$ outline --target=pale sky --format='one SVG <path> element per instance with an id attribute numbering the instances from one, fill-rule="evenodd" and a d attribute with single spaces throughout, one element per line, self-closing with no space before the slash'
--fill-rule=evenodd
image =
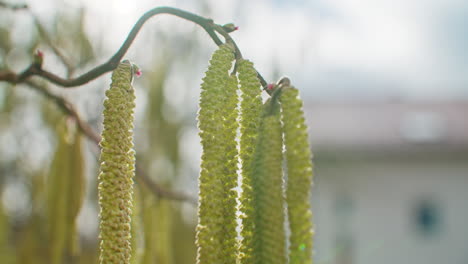
<path id="1" fill-rule="evenodd" d="M 459 0 L 351 0 L 277 1 L 254 1 L 258 6 L 243 9 L 248 22 L 246 31 L 247 39 L 264 36 L 273 47 L 247 47 L 247 50 L 254 50 L 253 56 L 259 56 L 258 61 L 266 62 L 269 56 L 276 56 L 283 66 L 281 72 L 291 76 L 301 88 L 308 87 L 310 93 L 315 96 L 378 96 L 385 95 L 394 97 L 427 98 L 468 96 L 468 24 L 468 2 Z M 274 28 L 269 33 L 259 34 L 261 28 L 269 24 Z M 243 41 L 243 32 L 239 32 L 239 42 Z M 276 38 L 276 42 L 271 36 L 271 32 Z M 245 43 L 254 43 L 251 39 Z"/>
<path id="2" fill-rule="evenodd" d="M 263 75 L 272 82 L 279 75 L 287 75 L 305 95 L 320 99 L 337 98 L 388 97 L 418 99 L 446 99 L 468 97 L 468 13 L 468 2 L 460 0 L 295 0 L 207 0 L 211 8 L 210 16 L 218 23 L 235 22 L 241 29 L 232 34 L 246 58 L 251 59 Z M 205 11 L 199 1 L 180 0 L 172 1 L 84 0 L 80 1 L 64 1 L 67 5 L 78 6 L 82 3 L 88 8 L 87 27 L 89 33 L 97 37 L 105 34 L 105 42 L 109 47 L 109 54 L 102 54 L 107 57 L 117 49 L 131 27 L 141 14 L 153 7 L 164 5 L 177 7 L 203 15 Z M 174 35 L 194 30 L 192 26 L 175 18 L 155 18 L 143 29 L 149 32 L 151 27 L 171 27 Z M 33 10 L 46 16 L 50 11 L 45 1 L 30 1 Z M 204 32 L 200 29 L 200 37 L 206 37 L 207 54 L 215 48 Z M 143 52 L 131 49 L 128 55 L 145 60 Z"/>

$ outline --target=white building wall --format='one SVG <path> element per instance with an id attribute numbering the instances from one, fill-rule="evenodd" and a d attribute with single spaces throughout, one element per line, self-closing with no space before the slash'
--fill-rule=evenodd
<path id="1" fill-rule="evenodd" d="M 406 263 L 413 264 L 468 263 L 468 162 L 461 161 L 416 160 L 400 158 L 396 160 L 380 160 L 328 162 L 320 162 L 316 163 L 313 203 L 314 218 L 316 226 L 316 263 L 365 264 L 385 264 Z M 416 208 L 424 199 L 434 203 L 438 217 L 435 226 L 435 232 L 426 234 L 418 229 Z M 345 242 L 344 251 L 340 242 Z"/>

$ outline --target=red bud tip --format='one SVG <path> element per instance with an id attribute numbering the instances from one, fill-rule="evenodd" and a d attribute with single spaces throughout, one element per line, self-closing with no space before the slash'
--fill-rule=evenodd
<path id="1" fill-rule="evenodd" d="M 142 75 L 142 71 L 141 70 L 137 70 L 135 74 L 138 78 L 139 77 Z"/>
<path id="2" fill-rule="evenodd" d="M 239 26 L 237 26 L 233 29 L 236 30 L 240 29 L 239 28 Z"/>
<path id="3" fill-rule="evenodd" d="M 39 50 L 37 50 L 36 53 L 37 56 L 41 58 L 45 57 L 44 56 L 43 52 Z"/>
<path id="4" fill-rule="evenodd" d="M 274 88 L 275 84 L 268 84 L 267 87 L 268 90 L 272 90 Z"/>

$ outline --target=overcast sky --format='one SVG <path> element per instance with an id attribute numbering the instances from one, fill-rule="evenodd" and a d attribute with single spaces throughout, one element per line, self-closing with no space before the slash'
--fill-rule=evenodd
<path id="1" fill-rule="evenodd" d="M 207 0 L 212 8 L 210 15 L 219 23 L 235 22 L 241 29 L 232 35 L 239 45 L 245 57 L 251 59 L 265 76 L 272 81 L 278 74 L 290 76 L 294 84 L 310 96 L 316 98 L 347 98 L 378 97 L 448 99 L 463 97 L 468 99 L 468 2 L 462 0 L 266 0 Z M 152 7 L 163 5 L 178 7 L 204 15 L 199 2 L 186 0 L 172 1 L 82 0 L 89 10 L 89 31 L 99 35 L 100 26 L 92 27 L 97 23 L 113 23 L 113 31 L 107 30 L 110 51 L 117 49 L 121 42 L 112 39 L 122 39 L 140 15 Z M 47 14 L 47 4 L 30 2 L 35 10 Z M 65 1 L 72 5 L 80 5 L 79 1 Z M 166 22 L 178 24 L 177 19 L 171 18 Z"/>
<path id="2" fill-rule="evenodd" d="M 255 43 L 252 38 L 264 36 L 273 47 L 246 47 L 247 50 L 254 50 L 251 56 L 258 56 L 258 61 L 267 62 L 272 53 L 283 66 L 282 72 L 292 76 L 297 84 L 310 90 L 311 94 L 319 96 L 373 96 L 385 95 L 399 97 L 436 98 L 440 96 L 447 98 L 463 96 L 468 97 L 468 2 L 460 0 L 349 0 L 276 1 L 255 1 L 254 8 L 246 7 L 243 11 L 248 22 L 245 29 L 239 32 L 239 42 L 244 43 L 244 31 L 248 39 L 245 43 Z M 273 29 L 267 33 L 260 29 L 272 24 Z M 272 38 L 273 32 L 276 39 Z"/>

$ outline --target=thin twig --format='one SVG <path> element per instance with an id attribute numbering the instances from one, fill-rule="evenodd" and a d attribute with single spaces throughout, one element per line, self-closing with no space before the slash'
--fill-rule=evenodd
<path id="1" fill-rule="evenodd" d="M 8 3 L 1 1 L 0 2 L 0 7 L 9 9 L 14 10 L 28 9 L 28 5 L 26 4 L 16 4 Z"/>
<path id="2" fill-rule="evenodd" d="M 57 106 L 66 114 L 74 118 L 79 128 L 82 132 L 84 134 L 93 142 L 98 145 L 101 139 L 100 135 L 94 131 L 90 125 L 86 122 L 82 120 L 75 107 L 73 104 L 63 97 L 58 95 L 54 94 L 46 87 L 32 80 L 29 80 L 24 83 L 33 88 L 49 99 L 56 103 Z"/>
<path id="3" fill-rule="evenodd" d="M 80 130 L 80 131 L 98 147 L 102 137 L 96 132 L 93 129 L 88 123 L 81 118 L 73 104 L 63 97 L 58 95 L 54 94 L 46 87 L 34 81 L 29 80 L 24 83 L 33 88 L 52 101 L 59 107 L 61 111 L 75 119 Z M 142 184 L 146 185 L 157 197 L 179 201 L 187 202 L 196 206 L 197 203 L 195 199 L 185 194 L 165 189 L 165 188 L 154 182 L 138 164 L 136 164 L 136 180 Z"/>
<path id="4" fill-rule="evenodd" d="M 161 14 L 170 14 L 193 22 L 203 28 L 217 45 L 223 45 L 216 32 L 225 38 L 225 41 L 233 44 L 236 52 L 236 60 L 242 59 L 242 55 L 236 43 L 224 29 L 223 27 L 214 23 L 212 19 L 205 18 L 186 11 L 170 7 L 157 7 L 145 13 L 135 24 L 120 48 L 108 61 L 75 78 L 64 79 L 50 72 L 43 69 L 40 63 L 33 62 L 28 68 L 19 74 L 8 70 L 0 71 L 0 81 L 3 81 L 15 84 L 24 82 L 29 86 L 34 88 L 56 103 L 63 112 L 73 117 L 76 121 L 79 127 L 80 131 L 98 146 L 100 141 L 100 135 L 95 132 L 88 123 L 81 119 L 73 104 L 69 102 L 64 98 L 54 94 L 41 85 L 33 81 L 27 80 L 33 76 L 39 76 L 57 85 L 64 87 L 76 87 L 87 83 L 97 78 L 102 75 L 115 69 L 133 42 L 140 30 L 147 20 L 156 15 Z M 136 170 L 137 179 L 148 186 L 158 197 L 182 201 L 186 201 L 196 205 L 196 200 L 186 195 L 167 190 L 153 182 L 137 164 Z M 42 34 L 49 45 L 61 60 L 68 70 L 74 69 L 65 57 L 53 44 L 47 34 Z M 0 2 L 0 7 L 4 7 L 12 9 L 21 9 L 28 8 L 27 5 L 13 5 Z M 258 77 L 263 87 L 267 87 L 267 83 L 258 71 L 257 73 Z M 41 33 L 46 33 L 43 27 L 36 19 L 36 23 Z"/>
<path id="5" fill-rule="evenodd" d="M 45 41 L 66 68 L 67 72 L 67 76 L 70 77 L 74 71 L 75 69 L 71 62 L 55 44 L 54 44 L 52 39 L 47 31 L 40 21 L 37 16 L 33 15 L 33 17 L 36 26 L 40 35 Z"/>
<path id="6" fill-rule="evenodd" d="M 19 74 L 9 71 L 0 71 L 0 81 L 4 81 L 12 83 L 20 83 L 35 75 L 39 76 L 57 85 L 64 87 L 76 87 L 87 83 L 106 73 L 115 69 L 133 42 L 140 30 L 147 20 L 156 15 L 161 14 L 170 14 L 190 21 L 202 27 L 217 45 L 223 44 L 216 33 L 217 32 L 223 36 L 227 42 L 232 43 L 236 49 L 236 58 L 238 59 L 242 57 L 239 49 L 234 41 L 223 28 L 223 27 L 214 23 L 213 20 L 182 10 L 170 7 L 157 7 L 145 13 L 135 24 L 120 48 L 108 61 L 75 78 L 65 79 L 58 76 L 51 72 L 42 69 L 40 64 L 33 63 L 25 70 Z M 258 77 L 263 87 L 268 86 L 263 77 L 257 72 Z"/>

